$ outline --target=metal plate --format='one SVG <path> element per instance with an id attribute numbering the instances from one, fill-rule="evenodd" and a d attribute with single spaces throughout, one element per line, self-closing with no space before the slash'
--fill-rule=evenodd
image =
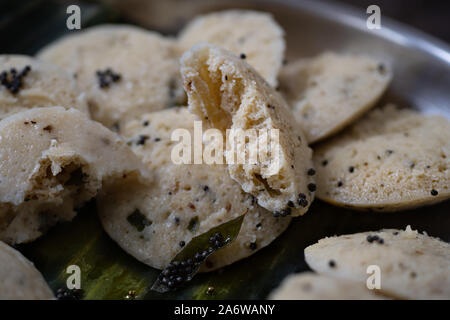
<path id="1" fill-rule="evenodd" d="M 203 1 L 127 1 L 123 9 L 127 19 L 169 34 L 174 33 L 186 21 L 196 14 L 228 8 L 248 8 L 272 12 L 286 32 L 288 61 L 298 57 L 315 55 L 325 50 L 368 53 L 391 63 L 394 70 L 394 79 L 382 102 L 395 102 L 416 108 L 428 113 L 450 114 L 450 54 L 449 46 L 431 37 L 382 17 L 382 30 L 367 30 L 366 23 L 367 14 L 362 10 L 356 10 L 336 4 L 316 1 Z M 246 259 L 214 273 L 197 275 L 186 289 L 163 295 L 150 292 L 145 297 L 151 299 L 189 299 L 202 298 L 225 299 L 247 299 L 264 298 L 287 274 L 309 270 L 302 255 L 305 247 L 326 236 L 390 228 L 404 228 L 408 224 L 421 231 L 425 230 L 431 235 L 450 242 L 450 201 L 415 210 L 392 213 L 357 212 L 335 207 L 317 200 L 305 216 L 295 219 L 286 232 L 269 246 Z M 69 261 L 88 258 L 93 247 L 103 251 L 102 262 L 114 266 L 120 261 L 121 267 L 131 269 L 149 282 L 157 275 L 156 271 L 141 264 L 125 254 L 102 232 L 92 208 L 78 216 L 73 223 L 57 227 L 41 239 L 22 248 L 44 274 L 54 289 L 61 284 L 61 274 Z M 96 235 L 83 238 L 81 243 L 70 244 L 70 236 L 75 236 L 84 225 Z M 90 281 L 101 281 L 103 269 L 97 269 Z M 207 296 L 204 292 L 210 284 L 216 288 L 214 296 Z M 54 240 L 67 235 L 67 243 L 58 243 Z M 113 298 L 121 297 L 121 292 L 100 297 Z M 122 4 L 109 1 L 120 8 Z M 53 257 L 49 252 L 57 253 Z"/>

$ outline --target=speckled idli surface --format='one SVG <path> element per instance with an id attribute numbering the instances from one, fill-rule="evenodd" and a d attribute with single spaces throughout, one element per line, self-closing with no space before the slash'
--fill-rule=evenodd
<path id="1" fill-rule="evenodd" d="M 282 219 L 273 217 L 272 213 L 257 205 L 254 197 L 242 191 L 238 183 L 230 178 L 225 165 L 211 164 L 174 164 L 171 156 L 173 148 L 180 142 L 170 140 L 174 129 L 187 129 L 193 136 L 194 118 L 186 108 L 174 108 L 145 115 L 139 120 L 129 122 L 123 131 L 132 149 L 152 173 L 156 182 L 145 187 L 136 184 L 130 188 L 118 186 L 116 190 L 98 198 L 99 215 L 106 232 L 126 251 L 139 260 L 155 268 L 163 269 L 192 238 L 208 231 L 212 228 L 245 214 L 240 233 L 234 242 L 210 256 L 202 270 L 209 271 L 225 266 L 248 256 L 269 244 L 289 226 L 290 216 Z"/>
<path id="2" fill-rule="evenodd" d="M 351 208 L 384 211 L 402 210 L 439 202 L 450 198 L 450 123 L 446 118 L 439 116 L 428 116 L 409 109 L 400 109 L 393 105 L 388 105 L 383 108 L 377 108 L 339 135 L 317 146 L 314 150 L 314 160 L 317 173 L 317 197 L 330 203 Z"/>
<path id="3" fill-rule="evenodd" d="M 408 226 L 406 230 L 384 229 L 379 231 L 358 233 L 325 238 L 305 249 L 305 259 L 309 266 L 317 272 L 328 276 L 360 282 L 363 286 L 374 271 L 367 272 L 369 266 L 375 266 L 379 268 L 380 284 L 380 292 L 394 298 L 407 299 L 450 299 L 450 244 L 440 240 L 413 230 Z"/>
<path id="4" fill-rule="evenodd" d="M 43 107 L 62 106 L 67 109 L 74 108 L 84 113 L 88 113 L 87 103 L 83 92 L 77 84 L 70 73 L 50 63 L 35 58 L 22 55 L 5 55 L 0 55 L 0 120 L 10 115 L 33 108 Z"/>
<path id="5" fill-rule="evenodd" d="M 316 142 L 332 135 L 354 121 L 374 106 L 385 91 L 391 81 L 392 73 L 389 65 L 377 59 L 368 56 L 351 54 L 341 54 L 330 52 L 326 52 L 316 57 L 307 59 L 300 59 L 284 66 L 280 74 L 280 90 L 292 108 L 297 123 L 303 128 L 309 143 Z"/>
<path id="6" fill-rule="evenodd" d="M 90 111 L 93 118 L 108 127 L 120 130 L 120 126 L 130 119 L 134 119 L 144 113 L 163 109 L 174 105 L 184 100 L 184 93 L 181 88 L 180 83 L 177 46 L 174 40 L 164 37 L 157 33 L 132 26 L 122 25 L 100 25 L 66 36 L 42 49 L 38 55 L 41 59 L 49 61 L 69 71 L 75 78 L 78 84 L 86 93 Z"/>
<path id="7" fill-rule="evenodd" d="M 271 14 L 264 12 L 241 10 L 229 10 L 211 13 L 199 16 L 191 21 L 180 33 L 178 40 L 181 51 L 186 51 L 199 42 L 205 42 L 220 46 L 230 51 L 246 60 L 272 86 L 276 86 L 278 82 L 277 78 L 283 62 L 285 47 L 284 32 L 274 19 Z"/>
<path id="8" fill-rule="evenodd" d="M 0 121 L 0 239 L 10 244 L 29 242 L 40 236 L 59 221 L 70 221 L 76 214 L 75 209 L 116 183 L 123 184 L 148 174 L 143 165 L 120 137 L 97 122 L 90 120 L 87 115 L 75 109 L 67 110 L 61 107 L 46 107 L 33 109 L 15 114 Z"/>

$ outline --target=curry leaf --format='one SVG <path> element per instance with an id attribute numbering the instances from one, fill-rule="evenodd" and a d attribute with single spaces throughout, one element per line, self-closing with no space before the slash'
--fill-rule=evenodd
<path id="1" fill-rule="evenodd" d="M 136 228 L 139 232 L 143 231 L 145 227 L 152 225 L 152 221 L 148 220 L 137 208 L 134 212 L 127 217 L 127 221 Z"/>
<path id="2" fill-rule="evenodd" d="M 188 230 L 192 232 L 195 232 L 197 228 L 199 219 L 198 220 L 198 216 L 196 216 L 192 218 L 189 222 L 188 226 Z"/>
<path id="3" fill-rule="evenodd" d="M 180 251 L 164 270 L 160 274 L 150 289 L 162 293 L 169 291 L 178 287 L 184 283 L 190 281 L 197 272 L 208 257 L 215 252 L 225 247 L 234 241 L 238 237 L 245 214 L 211 229 L 208 231 L 193 238 L 182 251 Z"/>

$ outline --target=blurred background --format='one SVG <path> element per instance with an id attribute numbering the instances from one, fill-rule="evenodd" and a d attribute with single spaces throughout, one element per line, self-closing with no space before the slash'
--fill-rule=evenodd
<path id="1" fill-rule="evenodd" d="M 355 7 L 364 9 L 373 4 L 378 5 L 381 9 L 381 14 L 403 23 L 408 24 L 427 33 L 447 42 L 450 42 L 450 1 L 444 0 L 386 0 L 339 0 L 338 2 L 354 6 Z"/>
<path id="2" fill-rule="evenodd" d="M 264 8 L 264 5 L 277 3 L 277 0 L 259 0 L 247 1 L 225 0 L 101 0 L 94 1 L 55 0 L 0 0 L 0 53 L 23 53 L 32 54 L 43 44 L 47 43 L 68 30 L 61 28 L 65 23 L 67 6 L 71 4 L 78 4 L 82 9 L 82 28 L 94 24 L 108 22 L 128 22 L 140 24 L 167 34 L 173 34 L 193 16 L 194 9 L 201 5 L 203 11 L 208 11 L 208 7 L 212 6 L 216 9 L 221 3 L 225 8 L 235 4 L 239 7 L 254 8 L 252 7 Z M 412 26 L 436 37 L 446 42 L 450 42 L 450 1 L 443 0 L 336 0 L 334 2 L 354 7 L 361 12 L 362 17 L 366 15 L 366 8 L 372 4 L 378 5 L 381 9 L 382 18 L 387 17 Z M 303 0 L 287 0 L 293 2 Z"/>

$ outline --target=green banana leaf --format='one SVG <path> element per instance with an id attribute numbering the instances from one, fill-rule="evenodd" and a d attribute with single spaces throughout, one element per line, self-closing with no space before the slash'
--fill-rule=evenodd
<path id="1" fill-rule="evenodd" d="M 131 291 L 135 292 L 138 299 L 263 299 L 290 273 L 309 270 L 304 260 L 303 250 L 307 246 L 326 236 L 389 228 L 405 228 L 405 217 L 414 228 L 425 230 L 431 235 L 440 237 L 449 242 L 450 219 L 448 202 L 422 209 L 396 213 L 356 212 L 331 206 L 316 200 L 308 212 L 304 217 L 295 218 L 287 230 L 269 246 L 260 250 L 253 255 L 220 270 L 209 273 L 197 274 L 192 281 L 180 289 L 162 294 L 148 289 L 158 277 L 160 271 L 143 264 L 124 252 L 103 230 L 96 213 L 95 202 L 86 206 L 72 222 L 58 225 L 47 234 L 33 243 L 18 247 L 36 266 L 42 273 L 54 291 L 65 286 L 70 274 L 66 273 L 67 267 L 71 265 L 78 265 L 81 270 L 81 287 L 84 293 L 83 299 L 127 299 Z M 214 291 L 210 293 L 209 287 L 213 287 Z"/>

